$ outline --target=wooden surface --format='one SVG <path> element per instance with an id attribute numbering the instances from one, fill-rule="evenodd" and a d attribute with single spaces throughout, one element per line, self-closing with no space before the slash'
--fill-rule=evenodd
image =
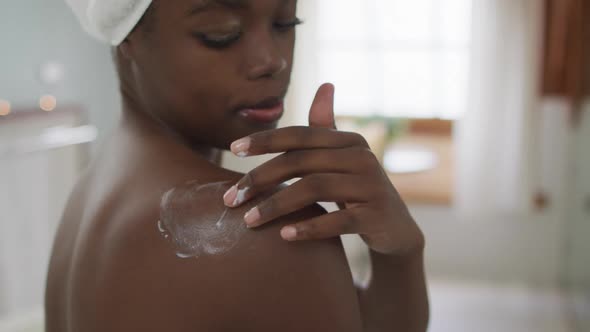
<path id="1" fill-rule="evenodd" d="M 437 167 L 429 171 L 415 173 L 389 174 L 389 178 L 408 204 L 424 204 L 447 205 L 452 204 L 453 180 L 453 149 L 452 134 L 453 122 L 439 119 L 408 119 L 406 131 L 403 135 L 395 140 L 394 147 L 415 147 L 430 150 L 436 154 L 439 161 Z M 382 162 L 386 148 L 384 126 L 379 127 L 379 123 L 363 127 L 356 125 L 356 117 L 338 117 L 337 121 L 341 130 L 357 132 L 364 136 L 371 148 Z"/>
<path id="2" fill-rule="evenodd" d="M 452 204 L 453 180 L 453 144 L 451 135 L 426 134 L 422 133 L 412 133 L 399 139 L 395 144 L 396 147 L 408 147 L 415 146 L 432 150 L 437 156 L 439 163 L 437 167 L 429 171 L 405 174 L 389 174 L 390 179 L 407 204 L 425 204 L 448 205 Z"/>

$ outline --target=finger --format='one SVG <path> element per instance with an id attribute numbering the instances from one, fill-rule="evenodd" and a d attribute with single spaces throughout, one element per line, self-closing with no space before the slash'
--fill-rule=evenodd
<path id="1" fill-rule="evenodd" d="M 379 163 L 375 155 L 368 149 L 361 147 L 352 147 L 344 149 L 324 149 L 291 151 L 274 158 L 249 172 L 237 182 L 237 192 L 244 193 L 240 195 L 227 195 L 224 200 L 227 206 L 236 207 L 248 201 L 252 198 L 275 187 L 291 179 L 303 177 L 316 173 L 366 174 L 375 170 Z"/>
<path id="2" fill-rule="evenodd" d="M 271 153 L 278 153 L 296 150 L 311 149 L 334 148 L 344 148 L 354 146 L 363 146 L 369 148 L 368 144 L 364 138 L 358 133 L 346 132 L 341 132 L 334 130 L 324 128 L 314 127 L 295 126 L 260 132 L 254 134 L 236 141 L 231 145 L 231 149 L 234 154 L 241 157 L 266 154 Z"/>
<path id="3" fill-rule="evenodd" d="M 341 202 L 338 202 L 337 205 L 340 210 L 342 210 L 346 209 L 346 204 Z"/>
<path id="4" fill-rule="evenodd" d="M 335 86 L 329 83 L 321 85 L 317 92 L 311 107 L 309 115 L 309 125 L 312 127 L 318 127 L 323 128 L 336 129 L 334 114 L 334 106 Z"/>
<path id="5" fill-rule="evenodd" d="M 362 217 L 363 212 L 362 208 L 341 210 L 316 217 L 306 221 L 283 227 L 281 231 L 281 236 L 284 240 L 291 241 L 314 240 L 328 239 L 347 234 L 362 234 L 364 226 L 361 220 L 366 219 Z"/>
<path id="6" fill-rule="evenodd" d="M 343 201 L 361 203 L 366 202 L 367 192 L 370 188 L 361 177 L 344 174 L 317 174 L 317 173 L 303 178 L 299 181 L 276 193 L 246 213 L 244 220 L 249 228 L 260 226 L 279 217 L 284 216 L 304 208 L 317 202 L 336 202 Z"/>

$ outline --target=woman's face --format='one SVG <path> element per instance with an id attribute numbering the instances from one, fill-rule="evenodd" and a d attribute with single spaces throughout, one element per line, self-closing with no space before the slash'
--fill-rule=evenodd
<path id="1" fill-rule="evenodd" d="M 296 0 L 168 0 L 156 2 L 151 17 L 124 42 L 126 52 L 132 60 L 131 70 L 136 91 L 143 109 L 193 144 L 204 144 L 226 149 L 232 141 L 257 131 L 275 128 L 278 120 L 272 114 L 279 112 L 289 84 L 292 65 L 295 36 L 294 28 L 299 22 L 296 16 Z M 274 108 L 276 112 L 250 112 L 243 109 L 265 109 Z"/>

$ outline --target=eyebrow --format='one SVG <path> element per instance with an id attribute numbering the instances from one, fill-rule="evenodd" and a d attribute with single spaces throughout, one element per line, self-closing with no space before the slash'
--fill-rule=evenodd
<path id="1" fill-rule="evenodd" d="M 247 8 L 249 0 L 204 0 L 193 6 L 187 11 L 187 16 L 191 16 L 202 12 L 207 10 L 213 5 L 219 5 L 231 8 Z"/>

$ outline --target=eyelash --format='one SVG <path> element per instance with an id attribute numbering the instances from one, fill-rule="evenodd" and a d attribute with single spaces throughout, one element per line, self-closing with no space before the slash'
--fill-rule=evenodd
<path id="1" fill-rule="evenodd" d="M 212 37 L 204 33 L 194 33 L 194 36 L 198 39 L 207 47 L 217 49 L 222 49 L 226 48 L 230 46 L 242 36 L 242 31 L 232 35 L 220 37 Z M 299 25 L 303 24 L 303 21 L 298 18 L 294 19 L 296 20 L 290 22 L 284 23 L 276 23 L 272 25 L 278 32 L 283 33 L 287 32 L 292 29 Z"/>
<path id="2" fill-rule="evenodd" d="M 296 17 L 293 21 L 285 23 L 275 23 L 273 26 L 278 30 L 281 32 L 285 32 L 292 29 L 293 28 L 304 23 L 301 19 L 297 18 Z"/>
<path id="3" fill-rule="evenodd" d="M 210 48 L 221 49 L 225 48 L 229 46 L 240 38 L 242 34 L 241 31 L 233 35 L 220 37 L 212 37 L 206 34 L 202 33 L 194 33 L 195 37 L 201 41 L 205 46 Z"/>

